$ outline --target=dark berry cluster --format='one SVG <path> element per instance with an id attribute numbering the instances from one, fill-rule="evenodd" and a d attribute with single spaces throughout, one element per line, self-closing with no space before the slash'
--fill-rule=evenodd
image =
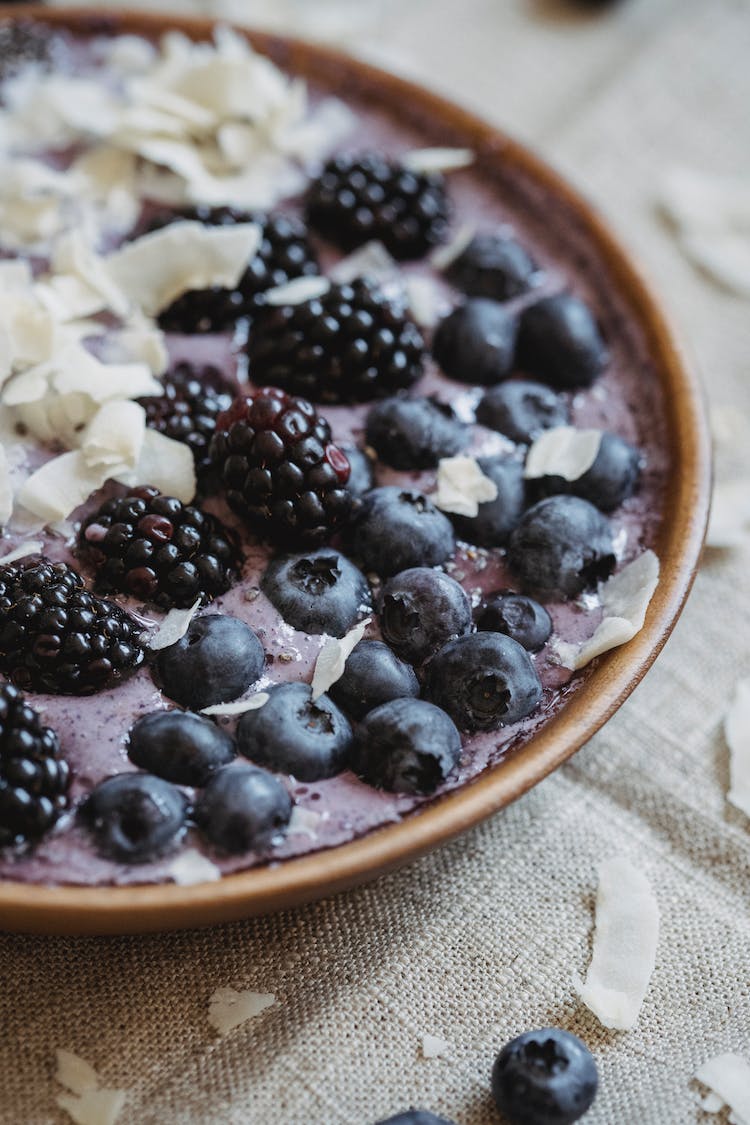
<path id="1" fill-rule="evenodd" d="M 203 477 L 210 465 L 208 449 L 218 415 L 232 404 L 231 388 L 218 368 L 209 364 L 197 365 L 183 360 L 174 366 L 163 379 L 163 395 L 139 399 L 146 411 L 147 425 L 171 438 L 186 443 L 192 450 L 198 475 Z"/>
<path id="2" fill-rule="evenodd" d="M 42 725 L 38 712 L 28 705 L 20 691 L 11 684 L 0 685 L 0 847 L 41 837 L 52 826 L 66 806 L 70 772 L 67 762 L 61 757 L 58 737 L 52 729 Z"/>

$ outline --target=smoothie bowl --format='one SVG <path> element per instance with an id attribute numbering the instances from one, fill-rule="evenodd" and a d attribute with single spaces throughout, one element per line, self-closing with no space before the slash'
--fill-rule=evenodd
<path id="1" fill-rule="evenodd" d="M 0 131 L 5 169 L 0 215 L 3 356 L 0 585 L 0 926 L 54 932 L 121 932 L 210 923 L 287 906 L 369 879 L 445 841 L 513 800 L 572 754 L 624 701 L 664 644 L 689 589 L 706 525 L 709 456 L 698 391 L 656 303 L 602 221 L 541 162 L 497 131 L 419 88 L 324 49 L 193 21 L 25 10 L 23 20 L 5 14 Z"/>

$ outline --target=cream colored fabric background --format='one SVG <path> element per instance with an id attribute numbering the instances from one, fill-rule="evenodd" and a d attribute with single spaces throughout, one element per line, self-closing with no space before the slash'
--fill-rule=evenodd
<path id="1" fill-rule="evenodd" d="M 530 1027 L 556 1023 L 581 1034 L 598 1056 L 602 1085 L 590 1125 L 673 1125 L 714 1120 L 703 1113 L 691 1074 L 707 1056 L 730 1049 L 750 1056 L 750 822 L 725 802 L 729 764 L 719 725 L 737 675 L 750 673 L 750 551 L 708 555 L 685 614 L 656 667 L 617 717 L 569 764 L 506 812 L 425 860 L 368 888 L 285 915 L 196 933 L 115 940 L 62 940 L 0 936 L 0 1121 L 5 1125 L 64 1121 L 55 1109 L 54 1047 L 69 1046 L 97 1066 L 109 1084 L 131 1089 L 122 1124 L 367 1125 L 414 1103 L 469 1125 L 498 1122 L 487 1094 L 494 1052 L 510 1037 Z M 222 10 L 265 16 L 327 12 L 336 31 L 342 13 L 367 25 L 380 57 L 455 95 L 537 146 L 598 201 L 651 271 L 697 357 L 713 404 L 730 404 L 750 420 L 750 320 L 747 304 L 714 288 L 686 263 L 652 207 L 658 175 L 672 164 L 750 174 L 750 7 L 746 0 L 629 0 L 605 16 L 584 18 L 549 0 L 384 0 L 375 12 L 354 0 L 291 0 L 277 4 L 223 1 Z M 607 1033 L 576 1000 L 574 980 L 588 965 L 596 862 L 623 851 L 649 875 L 660 904 L 663 924 L 657 966 L 638 1026 L 630 1033 Z M 222 1042 L 206 1022 L 208 997 L 223 984 L 276 993 L 279 1003 Z M 448 1057 L 427 1062 L 419 1057 L 420 1034 L 440 1034 L 453 1044 Z M 742 454 L 719 453 L 718 473 L 750 472 L 748 447 Z"/>

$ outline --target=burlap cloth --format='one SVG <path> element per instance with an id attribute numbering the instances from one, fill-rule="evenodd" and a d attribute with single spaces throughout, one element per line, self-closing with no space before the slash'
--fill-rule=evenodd
<path id="1" fill-rule="evenodd" d="M 0 936 L 0 1120 L 6 1125 L 66 1121 L 55 1109 L 54 1047 L 68 1046 L 96 1065 L 110 1085 L 130 1088 L 123 1125 L 168 1123 L 365 1125 L 414 1103 L 469 1125 L 497 1122 L 487 1093 L 493 1053 L 509 1038 L 530 1027 L 556 1023 L 581 1035 L 597 1055 L 602 1085 L 590 1125 L 669 1125 L 706 1120 L 691 1073 L 706 1057 L 728 1049 L 750 1055 L 750 822 L 725 802 L 729 761 L 719 725 L 735 680 L 750 671 L 750 553 L 709 553 L 683 618 L 653 671 L 612 722 L 573 761 L 513 807 L 427 859 L 362 890 L 287 914 L 201 932 L 139 938 L 74 940 Z M 414 0 L 391 7 L 379 50 L 532 141 L 597 199 L 649 267 L 701 364 L 711 400 L 750 416 L 750 321 L 747 304 L 716 289 L 686 263 L 652 207 L 658 173 L 672 164 L 750 174 L 750 8 L 744 0 L 629 0 L 612 18 L 565 18 L 561 6 L 529 0 Z M 573 984 L 589 962 L 596 861 L 621 851 L 648 873 L 661 906 L 662 928 L 656 971 L 636 1030 L 610 1034 L 578 1003 Z M 221 1041 L 206 1024 L 208 996 L 223 984 L 277 994 L 278 1004 Z M 420 1059 L 420 1036 L 429 1031 L 453 1044 L 447 1058 Z M 718 454 L 719 475 L 750 470 L 746 452 Z"/>

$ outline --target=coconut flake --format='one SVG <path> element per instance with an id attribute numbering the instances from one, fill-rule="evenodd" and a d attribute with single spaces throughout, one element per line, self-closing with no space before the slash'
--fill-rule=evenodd
<path id="1" fill-rule="evenodd" d="M 716 1093 L 710 1093 L 701 1099 L 701 1107 L 705 1112 L 714 1114 L 720 1112 L 723 1108 L 725 1104 L 722 1098 L 720 1098 Z"/>
<path id="2" fill-rule="evenodd" d="M 245 699 L 215 704 L 202 709 L 200 713 L 206 715 L 231 717 L 264 707 L 269 698 L 268 693 L 256 692 L 255 694 Z"/>
<path id="3" fill-rule="evenodd" d="M 166 495 L 174 496 L 187 505 L 194 499 L 196 488 L 195 463 L 190 446 L 170 438 L 151 428 L 147 428 L 144 437 L 139 460 L 135 468 L 122 474 L 118 474 L 115 479 L 130 486 L 150 484 Z"/>
<path id="4" fill-rule="evenodd" d="M 203 883 L 216 881 L 221 878 L 221 869 L 196 849 L 190 848 L 184 851 L 170 863 L 167 873 L 178 886 L 191 886 Z"/>
<path id="5" fill-rule="evenodd" d="M 38 554 L 43 550 L 44 544 L 42 540 L 31 540 L 23 543 L 4 555 L 0 557 L 0 565 L 8 565 L 32 555 Z"/>
<path id="6" fill-rule="evenodd" d="M 18 494 L 18 502 L 29 511 L 49 524 L 67 519 L 95 491 L 102 486 L 110 474 L 108 467 L 90 468 L 80 450 L 76 450 L 53 458 L 30 476 L 23 484 Z"/>
<path id="7" fill-rule="evenodd" d="M 451 1044 L 447 1041 L 441 1038 L 425 1032 L 421 1039 L 421 1050 L 422 1056 L 426 1059 L 430 1059 L 443 1056 L 450 1050 Z"/>
<path id="8" fill-rule="evenodd" d="M 458 228 L 449 242 L 433 251 L 430 256 L 430 263 L 435 270 L 443 272 L 456 260 L 460 257 L 472 241 L 476 233 L 476 225 L 472 223 L 464 223 Z"/>
<path id="9" fill-rule="evenodd" d="M 396 262 L 382 243 L 377 240 L 371 240 L 334 264 L 329 271 L 330 278 L 337 284 L 347 284 L 357 279 L 366 277 L 376 283 L 381 283 L 389 279 L 397 269 Z"/>
<path id="10" fill-rule="evenodd" d="M 270 289 L 265 292 L 264 297 L 265 303 L 272 306 L 293 305 L 299 305 L 323 296 L 330 290 L 330 283 L 327 278 L 315 276 L 296 278 L 282 285 Z"/>
<path id="11" fill-rule="evenodd" d="M 57 1104 L 79 1125 L 114 1125 L 124 1105 L 127 1091 L 119 1089 L 107 1089 L 100 1086 L 100 1077 L 94 1068 L 79 1056 L 65 1049 L 56 1049 L 57 1063 L 56 1080 L 71 1092 L 58 1095 Z"/>
<path id="12" fill-rule="evenodd" d="M 304 808 L 298 805 L 294 805 L 287 828 L 287 835 L 306 835 L 312 839 L 317 839 L 317 828 L 323 818 L 321 814 L 310 809 Z"/>
<path id="13" fill-rule="evenodd" d="M 724 719 L 724 730 L 726 741 L 730 750 L 730 788 L 726 798 L 750 818 L 750 676 L 737 681 L 733 701 Z"/>
<path id="14" fill-rule="evenodd" d="M 343 674 L 346 662 L 352 651 L 363 637 L 367 627 L 372 619 L 367 618 L 353 627 L 343 638 L 327 638 L 320 651 L 316 661 L 312 682 L 312 701 L 316 700 L 327 691 Z"/>
<path id="15" fill-rule="evenodd" d="M 413 275 L 406 278 L 405 287 L 409 308 L 413 318 L 420 327 L 431 328 L 439 321 L 441 309 L 440 292 L 433 278 L 429 276 Z"/>
<path id="16" fill-rule="evenodd" d="M 433 147 L 412 150 L 402 155 L 399 162 L 403 167 L 412 172 L 429 174 L 434 173 L 443 173 L 463 169 L 472 165 L 475 160 L 475 154 L 471 149 L 465 148 Z"/>
<path id="17" fill-rule="evenodd" d="M 13 488 L 8 460 L 4 447 L 0 443 L 0 528 L 5 527 L 10 519 L 13 509 L 14 497 Z"/>
<path id="18" fill-rule="evenodd" d="M 605 861 L 599 865 L 599 884 L 596 903 L 596 923 L 592 959 L 584 982 L 580 988 L 580 995 L 583 1002 L 607 1028 L 629 1030 L 635 1025 L 655 966 L 659 926 L 658 906 L 647 878 L 626 857 L 618 856 Z"/>
<path id="19" fill-rule="evenodd" d="M 535 439 L 528 451 L 525 464 L 524 475 L 526 479 L 535 479 L 547 476 L 556 476 L 568 481 L 575 481 L 585 474 L 593 465 L 599 452 L 603 432 L 596 429 L 577 429 L 571 426 L 558 426 L 546 430 Z"/>
<path id="20" fill-rule="evenodd" d="M 750 1122 L 750 1063 L 741 1056 L 731 1053 L 724 1053 L 708 1060 L 700 1066 L 696 1072 L 695 1077 L 702 1084 L 709 1087 L 721 1102 L 720 1108 L 725 1104 L 729 1106 L 735 1119 L 743 1125 Z"/>
<path id="21" fill-rule="evenodd" d="M 750 542 L 750 478 L 715 483 L 713 491 L 711 510 L 706 540 L 708 546 L 722 549 L 740 546 Z"/>
<path id="22" fill-rule="evenodd" d="M 227 1034 L 245 1022 L 254 1018 L 266 1009 L 276 1003 L 276 997 L 272 994 L 264 994 L 251 991 L 238 991 L 228 986 L 216 990 L 210 998 L 208 1020 L 212 1027 L 222 1036 Z"/>
<path id="23" fill-rule="evenodd" d="M 190 608 L 184 609 L 171 609 L 167 614 L 158 629 L 148 640 L 147 647 L 153 651 L 160 651 L 171 646 L 179 641 L 186 633 L 201 604 L 201 598 L 198 598 Z"/>
<path id="24" fill-rule="evenodd" d="M 90 422 L 83 437 L 81 448 L 86 464 L 93 468 L 106 466 L 117 471 L 134 469 L 139 460 L 146 429 L 146 411 L 139 403 L 127 401 L 112 401 L 102 405 Z"/>
<path id="25" fill-rule="evenodd" d="M 483 473 L 476 459 L 467 455 L 459 455 L 454 457 L 441 459 L 438 464 L 437 481 L 437 490 L 431 498 L 438 508 L 444 511 L 473 518 L 477 516 L 480 504 L 494 500 L 497 496 L 497 485 Z"/>

